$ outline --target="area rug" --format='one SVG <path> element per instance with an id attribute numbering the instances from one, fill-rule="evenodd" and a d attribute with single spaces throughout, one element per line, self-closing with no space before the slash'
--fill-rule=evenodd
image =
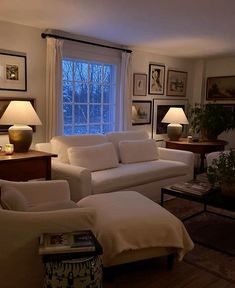
<path id="1" fill-rule="evenodd" d="M 184 222 L 186 228 L 193 240 L 196 239 L 204 245 L 195 243 L 195 248 L 184 257 L 184 261 L 201 269 L 205 270 L 231 282 L 235 284 L 235 257 L 231 255 L 235 253 L 235 220 L 211 214 L 211 213 L 202 214 Z M 165 202 L 164 207 L 177 217 L 182 219 L 200 211 L 203 207 L 201 204 L 182 199 L 176 198 Z M 211 211 L 225 214 L 234 217 L 234 213 L 227 213 L 221 210 L 212 208 Z M 224 253 L 208 247 L 213 245 L 219 249 L 223 250 L 227 253 Z"/>
<path id="2" fill-rule="evenodd" d="M 235 220 L 224 216 L 220 216 L 215 214 L 209 213 L 203 213 L 184 222 L 184 224 L 189 234 L 193 240 L 195 242 L 208 247 L 228 254 L 235 257 Z"/>

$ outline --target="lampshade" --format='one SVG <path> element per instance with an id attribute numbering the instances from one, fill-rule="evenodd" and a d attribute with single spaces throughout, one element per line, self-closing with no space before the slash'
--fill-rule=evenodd
<path id="1" fill-rule="evenodd" d="M 189 123 L 185 114 L 182 108 L 176 107 L 171 107 L 168 111 L 164 117 L 161 122 L 164 123 L 170 123 L 167 127 L 167 133 L 170 140 L 173 140 L 178 141 L 182 134 L 182 125 L 180 124 L 189 124 Z"/>
<path id="2" fill-rule="evenodd" d="M 11 101 L 5 111 L 0 120 L 0 124 L 13 125 L 8 129 L 9 135 L 10 144 L 14 144 L 14 152 L 27 152 L 32 142 L 32 136 L 33 132 L 31 127 L 26 125 L 40 125 L 42 124 L 33 107 L 30 101 Z"/>

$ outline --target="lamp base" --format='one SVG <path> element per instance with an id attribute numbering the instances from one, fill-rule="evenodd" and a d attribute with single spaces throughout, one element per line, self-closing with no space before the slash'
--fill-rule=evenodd
<path id="1" fill-rule="evenodd" d="M 168 124 L 167 128 L 167 132 L 168 136 L 171 141 L 178 141 L 180 138 L 182 134 L 182 125 L 180 124 L 174 124 L 170 123 L 172 124 Z"/>
<path id="2" fill-rule="evenodd" d="M 11 126 L 8 130 L 9 135 L 9 139 L 10 143 L 14 145 L 14 151 L 17 152 L 26 152 L 28 151 L 30 146 L 31 146 L 33 133 L 32 128 L 28 126 L 24 125 L 13 125 L 15 126 Z"/>

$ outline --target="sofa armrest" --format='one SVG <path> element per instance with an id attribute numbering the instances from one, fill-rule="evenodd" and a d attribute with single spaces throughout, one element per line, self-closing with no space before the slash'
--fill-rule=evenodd
<path id="1" fill-rule="evenodd" d="M 158 147 L 159 154 L 159 158 L 162 159 L 166 160 L 177 161 L 185 163 L 189 168 L 189 173 L 192 177 L 193 180 L 194 170 L 194 153 L 193 153 L 189 151 L 173 149 Z"/>
<path id="2" fill-rule="evenodd" d="M 54 201 L 66 201 L 70 200 L 70 191 L 69 186 L 67 181 L 63 180 L 40 181 L 17 182 L 13 181 L 1 180 L 0 185 L 6 183 L 10 184 L 12 186 L 16 187 L 24 196 L 27 200 L 30 205 L 35 205 L 47 202 Z"/>
<path id="3" fill-rule="evenodd" d="M 50 143 L 49 142 L 47 143 L 39 143 L 35 144 L 35 150 L 44 151 L 42 152 L 52 153 L 52 148 Z"/>
<path id="4" fill-rule="evenodd" d="M 91 174 L 90 170 L 86 169 L 86 168 L 65 163 L 60 162 L 58 159 L 53 159 L 52 162 L 52 178 L 55 179 L 64 179 L 68 181 L 70 189 L 71 200 L 75 201 L 76 202 L 92 193 L 91 180 Z"/>
<path id="5" fill-rule="evenodd" d="M 93 230 L 94 224 L 96 221 L 96 214 L 93 208 L 75 208 L 71 209 L 43 212 L 18 212 L 0 209 L 0 225 L 1 229 L 0 246 L 2 247 L 0 255 L 0 279 L 1 287 L 22 287 L 26 288 L 39 287 L 43 287 L 43 276 L 44 274 L 42 258 L 38 253 L 39 246 L 38 238 L 43 233 L 57 233 L 80 230 L 87 229 Z M 14 273 L 14 278 L 12 275 L 12 270 Z"/>

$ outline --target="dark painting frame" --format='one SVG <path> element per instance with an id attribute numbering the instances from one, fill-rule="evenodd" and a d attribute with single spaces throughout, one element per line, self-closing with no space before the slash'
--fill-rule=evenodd
<path id="1" fill-rule="evenodd" d="M 235 100 L 235 76 L 218 76 L 216 77 L 208 77 L 207 79 L 206 92 L 206 99 L 209 100 L 224 100 L 228 101 L 231 100 Z"/>

